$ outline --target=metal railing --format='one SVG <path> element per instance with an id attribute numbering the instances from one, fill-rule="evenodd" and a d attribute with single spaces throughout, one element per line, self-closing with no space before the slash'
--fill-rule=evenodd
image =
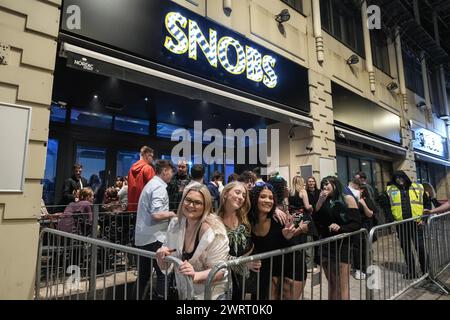
<path id="1" fill-rule="evenodd" d="M 41 231 L 38 252 L 38 257 L 36 270 L 35 299 L 63 299 L 77 300 L 84 299 L 95 300 L 99 299 L 108 300 L 119 300 L 162 299 L 172 299 L 176 296 L 175 287 L 170 274 L 164 276 L 164 291 L 158 294 L 154 289 L 156 260 L 156 253 L 105 241 L 47 228 Z M 151 271 L 148 279 L 139 280 L 138 269 L 145 259 L 150 259 L 148 265 Z M 181 277 L 186 283 L 186 287 L 192 289 L 187 291 L 187 299 L 191 299 L 190 292 L 193 292 L 193 286 L 192 279 L 188 277 Z M 183 261 L 173 257 L 167 257 L 165 261 L 178 268 Z M 145 287 L 139 283 L 148 283 Z"/>
<path id="2" fill-rule="evenodd" d="M 428 248 L 431 257 L 429 265 L 429 277 L 432 282 L 438 286 L 440 290 L 446 294 L 450 294 L 450 289 L 448 285 L 443 282 L 439 279 L 440 275 L 450 266 L 450 213 L 444 213 L 446 214 L 434 215 L 430 217 L 427 224 L 429 241 L 428 244 Z"/>
<path id="3" fill-rule="evenodd" d="M 376 226 L 369 233 L 365 229 L 287 248 L 234 259 L 215 266 L 211 271 L 205 286 L 205 300 L 213 296 L 214 285 L 212 281 L 218 272 L 225 269 L 229 270 L 227 298 L 241 300 L 270 298 L 275 299 L 306 299 L 310 300 L 335 299 L 370 299 L 379 300 L 394 299 L 427 277 L 447 295 L 450 290 L 439 278 L 450 265 L 450 213 L 426 216 Z M 84 230 L 79 216 L 75 217 L 77 222 L 73 234 L 44 227 L 40 236 L 36 283 L 36 298 L 65 299 L 83 298 L 92 299 L 99 297 L 110 299 L 138 298 L 141 289 L 135 279 L 142 259 L 149 258 L 151 270 L 156 265 L 155 254 L 132 247 L 136 214 L 118 213 L 105 213 L 94 210 L 91 229 L 84 223 Z M 318 272 L 306 273 L 306 258 L 312 250 Z M 248 263 L 262 260 L 264 271 L 256 272 L 249 271 Z M 163 298 L 170 298 L 173 287 L 169 285 L 173 279 L 166 277 Z M 352 266 L 359 271 L 359 277 L 350 275 Z M 167 258 L 177 266 L 182 262 L 172 258 Z M 150 284 L 146 291 L 153 292 L 153 280 Z M 65 290 L 75 288 L 74 282 L 79 281 L 75 290 Z"/>
<path id="4" fill-rule="evenodd" d="M 412 218 L 377 226 L 371 229 L 368 240 L 368 246 L 370 255 L 369 260 L 372 272 L 371 277 L 372 282 L 370 285 L 370 298 L 376 300 L 381 300 L 394 299 L 419 282 L 427 278 L 429 270 L 430 253 L 428 249 L 428 233 L 426 221 L 430 216 L 423 216 L 419 218 Z"/>
<path id="5" fill-rule="evenodd" d="M 302 300 L 345 299 L 362 300 L 366 299 L 366 279 L 356 279 L 351 276 L 351 263 L 355 258 L 352 244 L 358 243 L 359 263 L 367 264 L 368 258 L 368 251 L 363 249 L 367 243 L 367 230 L 362 229 L 354 232 L 339 235 L 313 242 L 300 244 L 291 247 L 234 259 L 217 265 L 210 271 L 205 287 L 205 300 L 212 298 L 214 287 L 213 280 L 218 272 L 225 269 L 229 271 L 227 298 L 235 300 L 262 300 L 273 299 Z M 319 272 L 311 274 L 310 280 L 307 276 L 305 254 L 310 249 L 314 250 L 315 261 L 319 266 Z M 256 261 L 261 261 L 262 266 L 258 273 L 249 271 L 249 264 Z"/>

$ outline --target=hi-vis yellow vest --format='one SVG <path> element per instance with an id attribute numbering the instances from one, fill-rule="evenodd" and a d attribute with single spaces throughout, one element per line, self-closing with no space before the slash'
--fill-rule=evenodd
<path id="1" fill-rule="evenodd" d="M 413 218 L 419 217 L 423 215 L 423 201 L 424 189 L 422 185 L 413 182 L 409 189 L 409 195 L 412 214 Z M 387 193 L 389 197 L 390 201 L 391 209 L 393 216 L 396 221 L 400 221 L 403 220 L 401 201 L 401 193 L 397 186 L 393 185 L 387 187 Z"/>

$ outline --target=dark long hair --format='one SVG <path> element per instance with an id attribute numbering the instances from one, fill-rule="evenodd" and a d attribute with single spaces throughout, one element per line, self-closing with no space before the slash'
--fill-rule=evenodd
<path id="1" fill-rule="evenodd" d="M 281 205 L 285 196 L 287 185 L 287 181 L 283 178 L 281 176 L 277 176 L 269 179 L 268 184 L 272 185 L 274 190 L 272 191 L 274 195 L 274 199 L 276 199 L 276 205 Z"/>
<path id="2" fill-rule="evenodd" d="M 345 201 L 345 197 L 344 188 L 342 184 L 338 179 L 337 177 L 333 176 L 328 176 L 324 178 L 323 178 L 321 182 L 321 190 L 323 190 L 323 188 L 326 183 L 327 182 L 332 184 L 334 188 L 334 190 L 333 194 L 330 198 L 331 202 L 331 207 L 340 206 L 344 207 L 342 208 L 347 208 L 346 202 Z"/>
<path id="3" fill-rule="evenodd" d="M 262 191 L 265 189 L 267 189 L 271 191 L 273 195 L 274 203 L 270 212 L 269 211 L 268 216 L 270 219 L 273 215 L 275 211 L 276 207 L 276 195 L 275 195 L 273 187 L 269 184 L 265 183 L 260 183 L 262 184 L 258 184 L 251 190 L 250 195 L 251 208 L 250 209 L 248 218 L 252 226 L 255 225 L 258 221 L 258 200 Z"/>

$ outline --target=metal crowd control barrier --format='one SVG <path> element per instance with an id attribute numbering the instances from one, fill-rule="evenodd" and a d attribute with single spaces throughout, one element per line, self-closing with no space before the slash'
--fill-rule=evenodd
<path id="1" fill-rule="evenodd" d="M 102 205 L 96 204 L 92 204 L 92 218 L 88 214 L 82 213 L 64 214 L 64 210 L 66 206 L 47 206 L 47 211 L 52 213 L 41 217 L 39 221 L 41 226 L 41 230 L 48 227 L 79 235 L 97 238 L 114 243 L 130 246 L 134 245 L 134 237 L 137 212 L 127 211 L 120 211 L 114 212 L 106 211 L 102 211 Z"/>
<path id="2" fill-rule="evenodd" d="M 35 291 L 35 299 L 61 299 L 80 300 L 84 299 L 95 300 L 99 299 L 116 300 L 124 300 L 146 298 L 153 299 L 155 295 L 154 285 L 156 258 L 155 253 L 87 237 L 68 233 L 57 230 L 47 228 L 41 231 L 38 252 L 38 258 L 36 270 Z M 138 279 L 138 271 L 143 259 L 150 259 L 149 266 L 151 270 L 148 281 L 143 279 L 147 284 L 144 288 L 140 287 Z M 170 276 L 165 275 L 163 293 L 157 299 L 171 299 L 174 288 Z M 191 299 L 190 293 L 193 292 L 193 286 L 192 279 L 188 277 L 183 277 L 188 289 L 187 299 Z M 173 257 L 167 257 L 166 261 L 178 268 L 182 261 Z M 137 265 L 129 265 L 130 257 L 134 257 Z M 44 246 L 44 238 L 46 238 L 46 243 Z"/>
<path id="3" fill-rule="evenodd" d="M 368 244 L 370 257 L 369 258 L 371 269 L 371 273 L 369 287 L 371 299 L 380 300 L 394 299 L 419 282 L 427 278 L 429 270 L 428 266 L 431 257 L 428 248 L 428 234 L 426 221 L 429 216 L 423 216 L 419 218 L 412 218 L 400 221 L 389 223 L 372 228 L 369 234 Z"/>
<path id="4" fill-rule="evenodd" d="M 367 243 L 367 229 L 362 229 L 354 232 L 339 235 L 313 242 L 300 244 L 291 247 L 235 259 L 215 265 L 210 272 L 205 287 L 205 300 L 210 300 L 213 294 L 214 286 L 213 280 L 220 270 L 228 269 L 229 274 L 228 281 L 227 300 L 266 300 L 270 299 L 301 300 L 344 299 L 363 300 L 367 298 L 366 279 L 356 279 L 350 275 L 352 261 L 367 266 L 369 252 L 365 250 Z M 307 271 L 305 258 L 307 250 L 314 249 L 315 260 L 320 267 L 320 272 L 306 276 Z M 257 272 L 249 272 L 248 264 L 256 261 L 262 261 L 262 268 Z M 353 254 L 355 245 L 358 249 L 357 257 Z M 325 292 L 329 292 L 327 297 L 323 297 Z M 359 269 L 365 267 L 358 264 Z"/>
<path id="5" fill-rule="evenodd" d="M 430 253 L 430 260 L 429 277 L 432 282 L 438 286 L 440 290 L 446 294 L 450 294 L 450 287 L 439 279 L 440 275 L 450 266 L 450 212 L 438 215 L 434 215 L 429 218 L 427 228 L 428 226 L 429 244 L 428 249 Z"/>

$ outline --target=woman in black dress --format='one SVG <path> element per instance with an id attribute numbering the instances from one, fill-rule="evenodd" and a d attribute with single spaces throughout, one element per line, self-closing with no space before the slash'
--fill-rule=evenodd
<path id="1" fill-rule="evenodd" d="M 331 237 L 340 234 L 353 232 L 361 229 L 361 217 L 354 197 L 344 194 L 342 184 L 336 177 L 328 176 L 321 181 L 321 191 L 316 208 L 316 220 L 319 234 L 321 239 Z M 350 239 L 344 239 L 332 242 L 328 245 L 326 244 L 321 247 L 322 257 L 322 263 L 328 282 L 329 300 L 349 300 L 350 248 Z"/>
<path id="2" fill-rule="evenodd" d="M 249 219 L 252 226 L 252 238 L 254 245 L 253 255 L 292 246 L 296 244 L 293 238 L 308 231 L 308 225 L 301 221 L 298 227 L 294 226 L 293 220 L 289 215 L 289 221 L 284 227 L 272 218 L 276 207 L 276 200 L 273 187 L 269 184 L 263 183 L 259 183 L 251 190 L 251 207 L 249 215 Z M 291 253 L 284 256 L 284 268 L 282 271 L 282 264 L 283 260 L 282 256 L 277 256 L 272 259 L 272 273 L 270 272 L 271 264 L 271 259 L 263 259 L 259 275 L 259 299 L 269 300 L 268 299 L 278 300 L 281 296 L 281 281 L 284 281 L 283 286 L 284 290 L 283 295 L 283 299 L 299 299 L 303 288 L 303 282 L 306 277 L 306 272 L 305 268 L 301 268 L 301 263 L 297 260 L 300 255 Z M 295 273 L 293 269 L 294 258 L 295 260 Z M 269 292 L 270 285 L 273 289 Z M 284 277 L 281 279 L 282 272 Z"/>
<path id="3" fill-rule="evenodd" d="M 358 201 L 358 206 L 361 217 L 361 228 L 365 228 L 369 233 L 374 224 L 374 217 L 375 217 L 377 208 L 376 208 L 374 200 L 370 197 L 370 193 L 369 189 L 366 185 L 362 185 L 359 190 L 360 190 L 360 198 Z M 358 280 L 364 280 L 366 277 L 366 271 L 367 267 L 365 262 L 366 250 L 366 243 L 362 234 L 358 234 L 355 238 L 353 242 L 353 254 L 355 269 L 354 277 Z"/>

